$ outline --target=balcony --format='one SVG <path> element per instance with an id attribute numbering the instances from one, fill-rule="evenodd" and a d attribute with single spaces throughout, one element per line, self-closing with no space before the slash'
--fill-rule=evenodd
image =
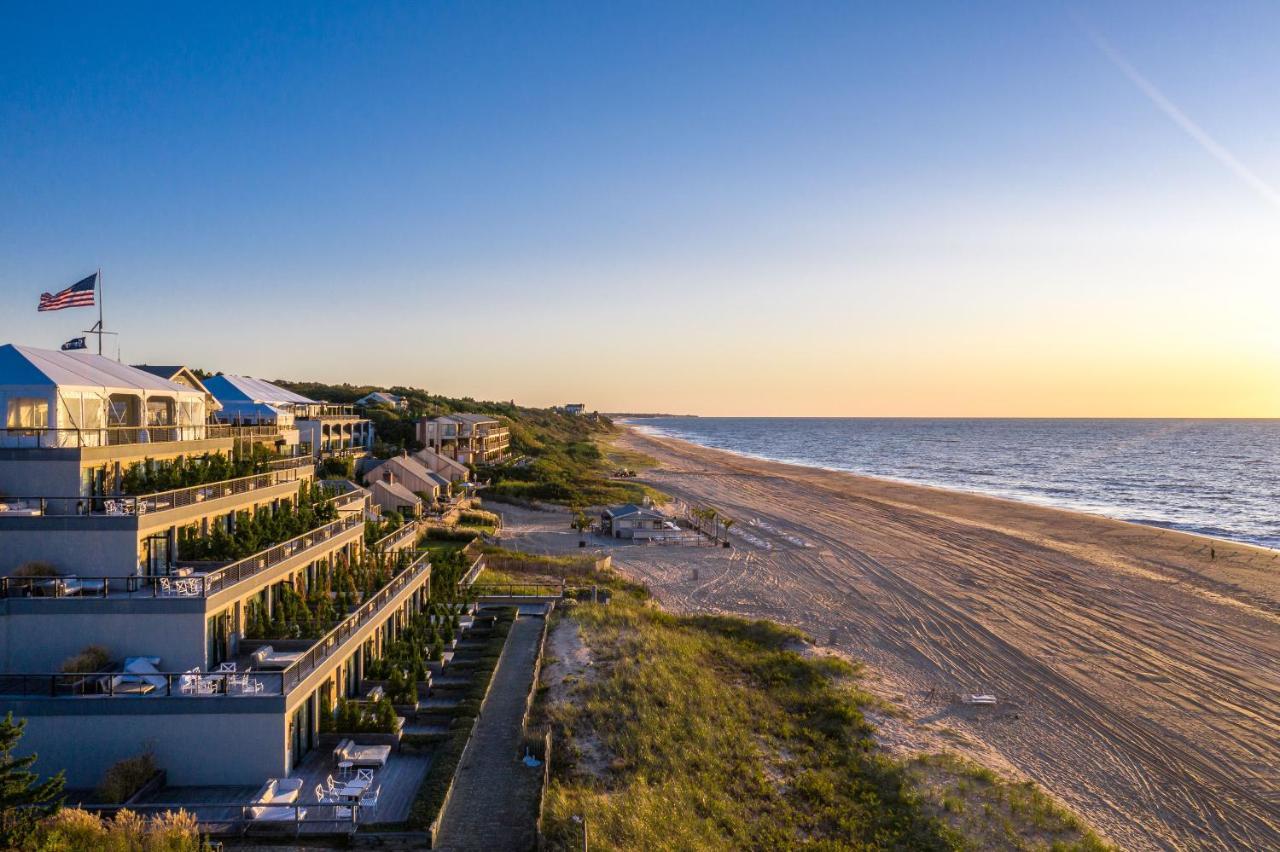
<path id="1" fill-rule="evenodd" d="M 382 588 L 299 655 L 286 667 L 278 671 L 256 669 L 233 672 L 158 672 L 129 673 L 118 671 L 104 671 L 85 673 L 39 673 L 0 675 L 0 698 L 154 698 L 231 699 L 281 697 L 301 686 L 308 677 L 352 647 L 352 640 L 362 641 L 392 608 L 403 603 L 407 595 L 430 576 L 431 567 L 427 553 L 416 556 Z"/>
<path id="2" fill-rule="evenodd" d="M 60 517 L 111 517 L 152 515 L 184 508 L 298 481 L 314 475 L 314 460 L 309 456 L 275 460 L 267 463 L 269 470 L 259 474 L 144 495 L 130 495 L 75 497 L 16 497 L 2 501 L 7 511 L 21 516 Z"/>
<path id="3" fill-rule="evenodd" d="M 223 439 L 267 439 L 279 436 L 279 428 L 267 425 L 244 426 L 225 424 L 200 424 L 181 426 L 124 426 L 93 429 L 33 428 L 0 428 L 0 449 L 75 449 Z"/>
<path id="4" fill-rule="evenodd" d="M 206 572 L 192 572 L 184 575 L 160 576 L 135 575 L 107 577 L 0 577 L 0 598 L 69 599 L 91 600 L 120 599 L 203 600 L 233 587 L 286 561 L 315 550 L 354 529 L 363 529 L 363 514 L 356 512 L 245 558 Z M 332 499 L 340 505 L 364 497 L 358 490 Z"/>

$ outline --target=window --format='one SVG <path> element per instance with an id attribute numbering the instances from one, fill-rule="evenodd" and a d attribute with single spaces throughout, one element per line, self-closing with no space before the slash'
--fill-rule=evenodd
<path id="1" fill-rule="evenodd" d="M 166 426 L 173 425 L 173 413 L 174 405 L 172 400 L 160 398 L 146 400 L 146 426 Z"/>
<path id="2" fill-rule="evenodd" d="M 49 427 L 49 405 L 47 399 L 36 397 L 15 397 L 8 400 L 6 423 L 6 427 L 10 429 L 43 429 Z"/>

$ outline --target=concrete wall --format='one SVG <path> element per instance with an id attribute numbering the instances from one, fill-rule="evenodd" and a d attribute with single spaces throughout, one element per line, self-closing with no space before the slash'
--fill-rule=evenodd
<path id="1" fill-rule="evenodd" d="M 206 619 L 203 600 L 136 600 L 98 601 L 70 598 L 66 599 L 13 599 L 0 601 L 0 672 L 56 672 L 64 660 L 91 644 L 104 645 L 116 661 L 128 656 L 159 656 L 161 672 L 184 671 L 195 666 L 205 667 L 205 643 Z"/>
<path id="2" fill-rule="evenodd" d="M 35 770 L 43 776 L 65 769 L 68 787 L 95 787 L 107 769 L 116 762 L 151 748 L 170 785 L 260 785 L 268 778 L 286 775 L 286 722 L 281 699 L 223 698 L 137 698 L 0 701 L 0 714 L 10 709 L 28 721 L 17 754 L 38 754 Z M 227 712 L 238 706 L 239 712 Z"/>
<path id="3" fill-rule="evenodd" d="M 129 516 L 95 518 L 69 517 L 9 517 L 0 512 L 0 575 L 7 575 L 26 562 L 36 560 L 51 562 L 61 573 L 82 576 L 126 576 L 137 572 L 140 549 L 136 518 Z"/>
<path id="4" fill-rule="evenodd" d="M 0 495 L 15 497 L 60 497 L 81 495 L 79 457 L 66 451 L 48 452 L 33 450 L 29 451 L 10 451 L 5 454 L 9 458 L 0 458 Z"/>

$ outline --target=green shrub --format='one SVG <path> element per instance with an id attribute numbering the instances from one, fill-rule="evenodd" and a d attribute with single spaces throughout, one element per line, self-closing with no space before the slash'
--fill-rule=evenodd
<path id="1" fill-rule="evenodd" d="M 64 660 L 59 670 L 65 673 L 86 673 L 95 672 L 105 667 L 110 660 L 110 655 L 107 649 L 100 645 L 89 645 L 75 655 Z"/>
<path id="2" fill-rule="evenodd" d="M 13 572 L 12 576 L 17 577 L 42 577 L 61 576 L 61 572 L 51 563 L 45 561 L 35 560 L 25 562 L 21 565 Z"/>
<path id="3" fill-rule="evenodd" d="M 148 750 L 137 756 L 120 760 L 108 769 L 97 789 L 97 794 L 104 802 L 118 804 L 125 802 L 156 774 L 158 767 L 153 754 Z"/>

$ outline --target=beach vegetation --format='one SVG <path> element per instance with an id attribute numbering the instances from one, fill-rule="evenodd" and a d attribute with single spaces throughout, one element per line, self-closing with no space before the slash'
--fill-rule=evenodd
<path id="1" fill-rule="evenodd" d="M 587 816 L 593 844 L 608 848 L 1030 849 L 1098 851 L 1109 847 L 1035 786 L 1009 783 L 982 767 L 948 755 L 903 762 L 880 750 L 864 710 L 881 710 L 882 701 L 860 688 L 861 667 L 835 656 L 815 654 L 800 631 L 771 622 L 712 615 L 675 615 L 658 608 L 643 589 L 617 580 L 609 606 L 563 606 L 554 617 L 578 633 L 591 658 L 590 675 L 563 682 L 563 699 L 549 702 L 549 685 L 540 686 L 535 723 L 551 727 L 555 752 L 544 820 L 549 849 L 580 849 L 581 825 L 573 818 Z M 591 577 L 607 585 L 609 571 Z"/>

